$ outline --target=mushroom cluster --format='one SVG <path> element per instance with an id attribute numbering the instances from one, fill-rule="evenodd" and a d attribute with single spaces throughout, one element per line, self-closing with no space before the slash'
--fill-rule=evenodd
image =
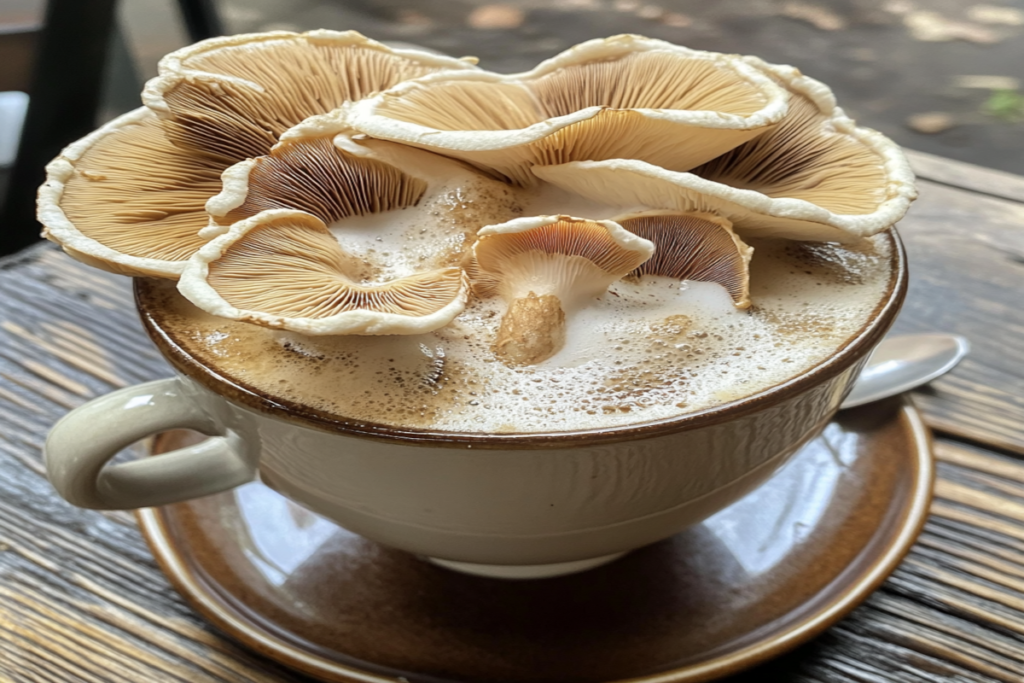
<path id="1" fill-rule="evenodd" d="M 45 236 L 85 263 L 124 275 L 173 279 L 185 297 L 212 315 L 312 335 L 422 334 L 449 325 L 473 297 L 500 297 L 508 303 L 492 349 L 509 366 L 537 364 L 557 352 L 565 338 L 565 319 L 624 277 L 657 276 L 722 284 L 737 308 L 750 306 L 747 235 L 848 243 L 884 230 L 900 219 L 915 196 L 912 173 L 897 146 L 874 131 L 856 127 L 837 106 L 829 88 L 789 67 L 772 66 L 756 58 L 696 51 L 630 34 L 585 42 L 519 75 L 499 75 L 476 68 L 476 60 L 389 47 L 352 32 L 321 31 L 304 33 L 274 32 L 208 40 L 166 56 L 143 92 L 143 105 L 68 147 L 47 167 L 48 179 L 39 191 L 39 216 Z M 587 202 L 616 209 L 602 215 L 576 215 Z"/>

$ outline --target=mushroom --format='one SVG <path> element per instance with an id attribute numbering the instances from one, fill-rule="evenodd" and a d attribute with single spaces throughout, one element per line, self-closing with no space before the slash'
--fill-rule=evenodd
<path id="1" fill-rule="evenodd" d="M 754 249 L 743 243 L 733 232 L 731 221 L 712 214 L 700 213 L 682 214 L 665 211 L 654 211 L 618 217 L 613 220 L 627 230 L 655 244 L 655 254 L 630 274 L 635 276 L 652 275 L 665 276 L 683 281 L 714 282 L 725 288 L 737 308 L 744 309 L 750 307 L 749 290 L 749 262 Z"/>
<path id="2" fill-rule="evenodd" d="M 495 354 L 505 363 L 512 366 L 536 364 L 554 355 L 564 345 L 566 312 L 601 294 L 614 282 L 638 267 L 652 255 L 655 246 L 611 221 L 594 221 L 562 215 L 521 218 L 481 229 L 473 249 L 469 270 L 475 293 L 483 297 L 499 295 L 509 304 L 493 347 Z"/>
<path id="3" fill-rule="evenodd" d="M 147 83 L 142 101 L 165 120 L 170 138 L 178 145 L 214 156 L 229 164 L 267 153 L 281 134 L 308 117 L 333 110 L 348 102 L 367 97 L 405 80 L 441 70 L 474 69 L 475 58 L 458 59 L 418 50 L 393 49 L 353 31 L 318 30 L 300 34 L 283 32 L 238 35 L 207 40 L 171 53 L 160 61 L 160 75 Z"/>
<path id="4" fill-rule="evenodd" d="M 305 212 L 286 209 L 271 209 L 239 222 L 199 250 L 189 261 L 178 284 L 179 291 L 195 305 L 213 315 L 311 335 L 349 335 L 421 334 L 446 325 L 463 310 L 468 294 L 468 281 L 460 268 L 443 268 L 379 283 L 360 283 L 359 262 L 346 254 L 321 219 Z"/>
<path id="5" fill-rule="evenodd" d="M 638 36 L 626 35 L 585 42 L 522 74 L 503 76 L 482 71 L 447 72 L 409 81 L 352 107 L 351 125 L 374 137 L 402 142 L 470 161 L 525 186 L 537 182 L 528 169 L 533 164 L 551 165 L 575 160 L 640 159 L 676 170 L 688 170 L 754 137 L 781 118 L 786 110 L 786 93 L 773 80 L 735 56 L 697 51 Z"/>
<path id="6" fill-rule="evenodd" d="M 60 243 L 69 254 L 96 267 L 126 275 L 177 278 L 190 255 L 222 228 L 207 229 L 206 201 L 221 189 L 220 173 L 233 163 L 268 153 L 280 134 L 312 114 L 324 114 L 351 100 L 383 90 L 404 79 L 444 69 L 471 69 L 473 60 L 459 60 L 415 50 L 394 50 L 354 32 L 313 31 L 304 35 L 280 32 L 211 39 L 175 52 L 162 59 L 159 77 L 148 82 L 143 98 L 148 108 L 128 113 L 66 148 L 47 168 L 47 181 L 39 190 L 38 215 L 47 238 Z M 225 181 L 237 191 L 244 181 L 238 168 Z"/>
<path id="7" fill-rule="evenodd" d="M 685 212 L 711 212 L 730 219 L 738 233 L 803 240 L 849 242 L 882 231 L 900 220 L 916 196 L 912 170 L 898 146 L 877 132 L 858 126 L 840 110 L 826 85 L 801 75 L 795 68 L 769 65 L 752 57 L 744 60 L 763 71 L 791 91 L 789 113 L 775 128 L 684 174 L 637 160 L 578 162 L 532 168 L 537 176 L 567 190 L 597 200 L 628 205 L 640 204 Z"/>
<path id="8" fill-rule="evenodd" d="M 38 218 L 44 226 L 43 236 L 61 245 L 69 255 L 94 267 L 125 275 L 177 278 L 189 256 L 207 241 L 197 234 L 208 221 L 203 205 L 220 187 L 222 165 L 209 158 L 184 151 L 169 142 L 155 114 L 142 107 L 116 119 L 68 147 L 47 166 L 47 182 L 39 189 Z"/>
<path id="9" fill-rule="evenodd" d="M 793 67 L 770 65 L 757 58 L 745 58 L 747 62 L 763 70 L 791 92 L 789 112 L 775 128 L 693 170 L 694 174 L 727 185 L 756 191 L 771 197 L 783 197 L 803 200 L 826 209 L 833 214 L 869 215 L 888 201 L 904 209 L 916 195 L 913 185 L 913 175 L 903 154 L 895 144 L 877 132 L 858 127 L 837 106 L 833 95 L 825 84 L 804 76 Z"/>

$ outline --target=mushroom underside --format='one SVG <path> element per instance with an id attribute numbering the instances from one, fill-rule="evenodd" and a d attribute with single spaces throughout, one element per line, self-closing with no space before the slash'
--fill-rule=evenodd
<path id="1" fill-rule="evenodd" d="M 536 364 L 554 355 L 564 344 L 566 312 L 603 293 L 610 284 L 637 267 L 651 255 L 652 245 L 645 240 L 623 239 L 628 233 L 616 224 L 605 221 L 600 222 L 555 215 L 549 219 L 519 219 L 485 229 L 473 249 L 472 275 L 475 291 L 482 296 L 499 295 L 509 303 L 493 347 L 496 356 L 509 365 Z"/>
<path id="2" fill-rule="evenodd" d="M 800 199 L 821 207 L 835 214 L 856 215 L 871 214 L 885 200 L 887 186 L 884 162 L 874 151 L 851 136 L 834 130 L 830 124 L 830 116 L 822 113 L 816 105 L 805 97 L 795 94 L 791 99 L 788 114 L 776 127 L 692 170 L 695 175 L 738 188 L 753 190 L 773 198 Z"/>
<path id="3" fill-rule="evenodd" d="M 522 186 L 536 182 L 528 167 L 573 161 L 624 158 L 641 159 L 674 170 L 689 170 L 759 135 L 774 119 L 765 113 L 773 101 L 780 108 L 783 92 L 764 78 L 761 84 L 738 59 L 731 69 L 724 59 L 716 60 L 661 48 L 575 64 L 538 76 L 525 75 L 503 79 L 486 74 L 427 79 L 383 95 L 358 114 L 356 125 L 372 135 L 397 140 L 464 159 L 499 174 Z"/>
<path id="4" fill-rule="evenodd" d="M 324 223 L 314 216 L 297 211 L 271 210 L 236 224 L 227 234 L 216 239 L 190 263 L 178 287 L 194 304 L 216 315 L 311 334 L 413 334 L 427 332 L 449 323 L 465 306 L 466 280 L 460 268 L 445 268 L 415 274 L 385 282 L 366 282 L 357 276 L 361 261 L 346 254 Z"/>
<path id="5" fill-rule="evenodd" d="M 280 135 L 310 116 L 327 113 L 349 102 L 365 98 L 407 80 L 440 70 L 437 64 L 375 48 L 354 44 L 333 44 L 328 40 L 314 40 L 304 36 L 217 48 L 185 60 L 188 69 L 200 69 L 207 73 L 182 75 L 171 73 L 163 76 L 162 99 L 174 144 L 217 156 L 226 166 L 248 158 L 267 154 Z M 233 79 L 241 78 L 256 84 L 260 90 Z M 452 60 L 446 67 L 453 68 L 459 63 Z"/>
<path id="6" fill-rule="evenodd" d="M 156 262 L 152 268 L 126 269 L 122 265 L 111 269 L 128 274 L 176 276 L 164 271 L 188 259 L 206 241 L 197 234 L 209 222 L 204 209 L 206 200 L 219 190 L 221 166 L 207 158 L 191 154 L 171 144 L 155 116 L 143 116 L 136 122 L 130 123 L 100 138 L 78 159 L 73 161 L 74 172 L 65 182 L 59 206 L 69 222 L 84 236 L 120 254 Z M 47 235 L 52 239 L 61 240 L 48 230 Z"/>
<path id="7" fill-rule="evenodd" d="M 735 236 L 728 221 L 710 214 L 670 214 L 658 213 L 615 219 L 627 230 L 655 244 L 655 254 L 630 274 L 635 276 L 652 275 L 664 276 L 683 281 L 714 282 L 726 289 L 738 309 L 750 306 L 748 264 L 752 250 Z"/>
<path id="8" fill-rule="evenodd" d="M 627 206 L 645 206 L 684 213 L 707 213 L 722 216 L 731 222 L 738 233 L 766 237 L 775 237 L 812 241 L 851 242 L 888 226 L 871 223 L 863 231 L 844 216 L 837 216 L 820 207 L 805 201 L 785 198 L 777 199 L 757 192 L 710 181 L 690 173 L 674 173 L 648 163 L 631 160 L 613 160 L 600 162 L 573 162 L 556 166 L 534 167 L 534 175 L 565 190 L 604 204 Z"/>
<path id="9" fill-rule="evenodd" d="M 245 201 L 225 217 L 226 222 L 235 222 L 269 209 L 288 208 L 301 210 L 311 214 L 328 224 L 343 218 L 387 211 L 416 204 L 427 190 L 425 182 L 383 162 L 350 154 L 336 148 L 328 136 L 295 141 L 280 145 L 269 155 L 258 158 L 248 177 L 248 187 Z"/>

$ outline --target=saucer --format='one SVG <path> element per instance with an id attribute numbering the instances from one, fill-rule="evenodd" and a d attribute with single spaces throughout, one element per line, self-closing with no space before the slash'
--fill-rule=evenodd
<path id="1" fill-rule="evenodd" d="M 224 632 L 270 658 L 326 681 L 411 681 L 415 682 L 552 681 L 593 682 L 630 678 L 635 683 L 672 683 L 708 680 L 749 667 L 792 648 L 826 629 L 864 600 L 898 564 L 918 534 L 928 513 L 934 469 L 928 432 L 912 405 L 896 399 L 843 412 L 759 489 L 702 523 L 596 569 L 556 578 L 520 581 L 483 578 L 461 574 L 363 539 L 294 504 L 259 483 L 193 501 L 138 512 L 141 529 L 166 576 L 191 605 Z M 191 432 L 171 432 L 156 438 L 152 451 L 163 452 L 197 439 Z"/>

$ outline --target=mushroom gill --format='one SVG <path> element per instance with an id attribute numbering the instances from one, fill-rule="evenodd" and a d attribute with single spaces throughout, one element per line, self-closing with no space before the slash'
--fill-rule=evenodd
<path id="1" fill-rule="evenodd" d="M 203 234 L 209 238 L 225 232 L 230 224 L 270 209 L 294 209 L 308 212 L 328 224 L 348 251 L 374 261 L 379 273 L 387 273 L 388 279 L 423 270 L 459 264 L 483 225 L 500 223 L 522 214 L 520 193 L 510 186 L 476 170 L 464 162 L 399 143 L 369 139 L 347 127 L 344 109 L 310 118 L 285 133 L 269 154 L 237 163 L 222 173 L 223 189 L 205 204 L 213 221 Z"/>
<path id="2" fill-rule="evenodd" d="M 404 84 L 353 107 L 352 126 L 376 137 L 404 142 L 461 158 L 500 174 L 523 186 L 535 183 L 528 166 L 557 164 L 575 160 L 636 158 L 677 170 L 690 169 L 752 138 L 783 116 L 787 93 L 770 79 L 735 56 L 696 51 L 632 35 L 585 42 L 521 75 L 501 76 L 480 71 L 430 75 Z"/>
<path id="3" fill-rule="evenodd" d="M 179 290 L 200 308 L 217 316 L 313 335 L 346 335 L 421 334 L 444 326 L 463 310 L 469 286 L 460 268 L 445 268 L 378 283 L 358 282 L 356 260 L 347 255 L 321 220 L 302 211 L 269 210 L 233 225 L 228 233 L 213 240 L 191 259 L 179 283 Z"/>
<path id="4" fill-rule="evenodd" d="M 636 159 L 562 164 L 533 168 L 535 175 L 566 189 L 592 198 L 683 211 L 707 211 L 727 217 L 741 233 L 805 240 L 848 242 L 877 233 L 896 223 L 906 212 L 917 193 L 909 164 L 897 145 L 875 131 L 859 127 L 839 109 L 828 87 L 790 67 L 771 65 L 750 56 L 743 60 L 789 91 L 789 112 L 775 128 L 683 174 Z"/>
<path id="5" fill-rule="evenodd" d="M 519 219 L 483 228 L 473 249 L 469 271 L 475 292 L 482 297 L 499 295 L 509 304 L 493 346 L 495 355 L 508 365 L 536 364 L 554 355 L 564 345 L 566 312 L 603 293 L 612 283 L 640 266 L 654 251 L 651 243 L 630 233 L 612 221 L 594 221 L 566 216 L 546 216 Z"/>
<path id="6" fill-rule="evenodd" d="M 209 197 L 219 191 L 221 166 L 210 159 L 188 153 L 171 144 L 154 114 L 142 107 L 115 120 L 89 136 L 69 146 L 47 167 L 48 179 L 39 192 L 39 219 L 44 225 L 44 236 L 60 245 L 74 257 L 99 268 L 126 275 L 178 278 L 186 260 L 206 241 L 197 234 L 209 222 L 203 206 Z"/>
<path id="7" fill-rule="evenodd" d="M 717 214 L 730 220 L 738 233 L 757 237 L 777 237 L 798 240 L 849 243 L 885 230 L 902 218 L 916 194 L 912 173 L 898 148 L 886 139 L 877 145 L 889 147 L 884 176 L 878 178 L 883 189 L 874 196 L 885 196 L 867 213 L 836 213 L 808 199 L 786 196 L 774 197 L 762 192 L 711 180 L 692 173 L 674 172 L 642 161 L 621 159 L 602 161 L 572 162 L 558 165 L 533 167 L 532 172 L 540 178 L 564 190 L 604 204 L 627 206 L 644 206 L 681 212 L 703 212 Z M 841 194 L 842 181 L 831 183 L 809 175 L 808 192 L 803 196 L 812 197 L 814 182 L 835 190 L 834 196 Z M 845 207 L 833 202 L 835 209 L 852 208 L 859 199 L 851 198 Z M 865 137 L 879 135 L 872 131 L 856 130 Z M 860 192 L 862 188 L 854 187 L 849 192 Z M 827 200 L 825 191 L 820 199 Z"/>
<path id="8" fill-rule="evenodd" d="M 531 88 L 550 116 L 561 116 L 589 106 L 602 106 L 617 109 L 653 109 L 708 110 L 740 115 L 750 115 L 762 108 L 768 98 L 758 89 L 734 87 L 743 79 L 737 73 L 720 68 L 721 61 L 696 56 L 700 53 L 667 49 L 667 44 L 661 43 L 656 49 L 638 52 L 612 53 L 612 59 L 571 64 L 566 68 L 560 62 L 557 66 L 545 65 L 537 70 L 543 74 L 532 80 Z"/>
<path id="9" fill-rule="evenodd" d="M 284 142 L 274 148 L 270 154 L 248 162 L 247 191 L 243 202 L 224 216 L 225 222 L 232 223 L 269 209 L 289 208 L 306 211 L 328 224 L 343 218 L 387 211 L 416 204 L 426 189 L 426 183 L 384 162 L 351 154 L 336 147 L 329 136 Z"/>
<path id="10" fill-rule="evenodd" d="M 224 167 L 244 159 L 267 153 L 277 140 L 279 135 L 291 126 L 290 112 L 274 106 L 267 96 L 243 84 L 201 76 L 182 78 L 163 94 L 170 115 L 164 117 L 163 123 L 169 139 L 183 149 L 215 159 Z"/>
<path id="11" fill-rule="evenodd" d="M 774 129 L 692 170 L 695 175 L 735 187 L 756 191 L 770 197 L 800 199 L 822 207 L 835 214 L 871 214 L 887 197 L 888 186 L 884 159 L 852 136 L 833 126 L 831 112 L 823 112 L 816 104 L 805 97 L 797 95 L 791 98 L 789 113 Z"/>
<path id="12" fill-rule="evenodd" d="M 683 281 L 714 282 L 725 288 L 737 308 L 744 309 L 750 307 L 749 288 L 749 263 L 753 250 L 739 239 L 732 231 L 731 223 L 726 219 L 710 214 L 678 214 L 666 212 L 648 212 L 614 219 L 625 229 L 655 244 L 655 254 L 630 274 L 637 276 L 650 275 L 666 276 Z"/>
<path id="13" fill-rule="evenodd" d="M 161 61 L 161 75 L 147 83 L 143 102 L 166 120 L 175 144 L 216 155 L 228 164 L 267 153 L 282 133 L 311 116 L 328 112 L 348 102 L 362 99 L 403 81 L 437 71 L 473 68 L 472 60 L 461 60 L 416 50 L 391 49 L 354 31 L 340 32 L 322 30 L 299 34 L 283 32 L 242 35 L 208 40 L 170 54 Z"/>

